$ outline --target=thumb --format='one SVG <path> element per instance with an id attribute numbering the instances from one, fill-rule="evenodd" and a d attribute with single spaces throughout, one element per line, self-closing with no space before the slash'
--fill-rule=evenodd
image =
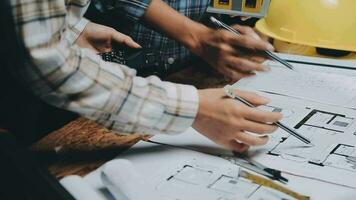
<path id="1" fill-rule="evenodd" d="M 122 44 L 132 48 L 142 48 L 141 45 L 140 45 L 137 43 L 130 37 L 117 31 L 115 31 L 112 36 L 112 39 L 116 42 L 120 44 Z"/>

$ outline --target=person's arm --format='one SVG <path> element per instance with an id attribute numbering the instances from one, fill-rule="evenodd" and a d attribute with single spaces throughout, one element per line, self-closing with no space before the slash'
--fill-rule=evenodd
<path id="1" fill-rule="evenodd" d="M 152 26 L 157 30 L 166 34 L 172 38 L 180 42 L 184 45 L 191 51 L 202 58 L 213 67 L 226 76 L 235 81 L 243 77 L 248 76 L 255 71 L 266 71 L 269 69 L 258 62 L 262 59 L 260 58 L 256 52 L 258 50 L 273 50 L 273 47 L 269 43 L 262 41 L 259 37 L 251 28 L 235 25 L 234 27 L 242 33 L 242 36 L 237 36 L 225 30 L 214 30 L 200 23 L 194 21 L 177 12 L 161 0 L 152 0 L 143 17 L 143 20 L 148 24 Z"/>
<path id="2" fill-rule="evenodd" d="M 50 104 L 63 109 L 73 111 L 98 122 L 111 130 L 121 133 L 131 133 L 154 134 L 159 133 L 174 134 L 182 132 L 193 124 L 198 108 L 198 97 L 197 90 L 192 86 L 182 85 L 164 82 L 155 77 L 143 78 L 137 77 L 135 71 L 125 66 L 102 61 L 96 53 L 88 49 L 82 49 L 70 41 L 63 35 L 69 27 L 66 7 L 63 0 L 49 0 L 29 2 L 24 0 L 12 0 L 13 10 L 18 30 L 28 50 L 33 63 L 17 70 L 29 88 L 42 99 Z M 80 9 L 80 5 L 75 3 L 76 9 Z"/>
<path id="3" fill-rule="evenodd" d="M 267 142 L 267 136 L 259 137 L 248 134 L 246 131 L 262 134 L 269 133 L 277 128 L 270 124 L 281 118 L 280 113 L 264 112 L 253 109 L 224 96 L 223 89 L 214 89 L 197 91 L 195 87 L 164 82 L 153 76 L 145 79 L 135 76 L 135 71 L 125 66 L 104 62 L 93 51 L 80 48 L 62 37 L 60 33 L 64 32 L 66 21 L 66 12 L 62 0 L 40 1 L 29 3 L 22 0 L 13 0 L 15 5 L 14 10 L 18 29 L 28 49 L 34 65 L 28 65 L 14 71 L 21 75 L 30 89 L 45 101 L 60 108 L 73 111 L 96 121 L 111 130 L 121 133 L 132 133 L 153 134 L 157 133 L 174 134 L 182 132 L 191 125 L 204 135 L 217 143 L 233 150 L 240 151 L 246 150 L 249 145 L 261 145 Z M 237 90 L 238 94 L 255 105 L 268 103 L 265 99 L 256 95 Z M 56 8 L 49 13 L 44 7 Z"/>
<path id="4" fill-rule="evenodd" d="M 247 76 L 253 75 L 255 71 L 265 71 L 270 69 L 260 64 L 266 58 L 255 52 L 258 50 L 273 50 L 273 48 L 269 43 L 262 41 L 259 37 L 251 28 L 237 25 L 233 27 L 237 29 L 243 34 L 240 36 L 236 36 L 224 30 L 214 30 L 202 24 L 192 20 L 170 7 L 163 0 L 141 0 L 137 1 L 117 0 L 112 1 L 100 0 L 96 0 L 101 2 L 103 7 L 114 8 L 119 16 L 132 21 L 132 23 L 144 22 L 147 25 L 181 43 L 189 49 L 190 51 L 199 56 L 211 66 L 224 75 L 234 81 Z M 199 9 L 206 9 L 209 0 L 194 0 L 192 1 L 181 1 L 182 10 Z"/>

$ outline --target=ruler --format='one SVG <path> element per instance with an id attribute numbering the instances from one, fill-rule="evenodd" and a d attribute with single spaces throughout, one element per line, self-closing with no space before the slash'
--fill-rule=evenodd
<path id="1" fill-rule="evenodd" d="M 302 195 L 289 189 L 266 178 L 261 177 L 250 173 L 244 170 L 240 170 L 239 175 L 239 176 L 249 180 L 256 184 L 276 190 L 295 198 L 299 200 L 310 200 L 310 197 Z"/>

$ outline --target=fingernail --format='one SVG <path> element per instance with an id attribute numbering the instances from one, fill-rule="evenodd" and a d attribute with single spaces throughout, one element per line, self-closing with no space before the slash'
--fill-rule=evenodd
<path id="1" fill-rule="evenodd" d="M 269 43 L 267 43 L 267 49 L 271 51 L 274 51 L 274 47 Z"/>
<path id="2" fill-rule="evenodd" d="M 271 100 L 269 98 L 261 96 L 264 101 L 266 101 L 266 103 L 269 103 Z"/>
<path id="3" fill-rule="evenodd" d="M 271 71 L 271 67 L 267 66 L 264 66 L 263 70 L 264 72 L 268 72 Z"/>

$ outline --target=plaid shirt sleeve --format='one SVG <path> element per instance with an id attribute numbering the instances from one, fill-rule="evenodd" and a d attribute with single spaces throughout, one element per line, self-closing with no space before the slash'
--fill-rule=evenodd
<path id="1" fill-rule="evenodd" d="M 29 52 L 33 64 L 29 64 L 20 69 L 13 69 L 25 82 L 28 87 L 37 95 L 45 101 L 55 106 L 75 112 L 94 120 L 111 130 L 121 133 L 130 133 L 153 134 L 159 133 L 172 134 L 180 133 L 191 126 L 198 109 L 198 97 L 196 87 L 165 82 L 154 76 L 146 78 L 137 77 L 135 71 L 123 65 L 105 62 L 92 51 L 80 48 L 73 43 L 85 26 L 86 21 L 81 18 L 90 0 L 43 0 L 39 1 L 25 0 L 11 0 L 17 28 Z"/>
<path id="2" fill-rule="evenodd" d="M 116 14 L 120 14 L 120 16 L 125 18 L 134 22 L 138 22 L 145 13 L 151 2 L 151 0 L 93 0 L 93 1 L 95 5 L 99 10 L 104 11 L 115 9 Z"/>

